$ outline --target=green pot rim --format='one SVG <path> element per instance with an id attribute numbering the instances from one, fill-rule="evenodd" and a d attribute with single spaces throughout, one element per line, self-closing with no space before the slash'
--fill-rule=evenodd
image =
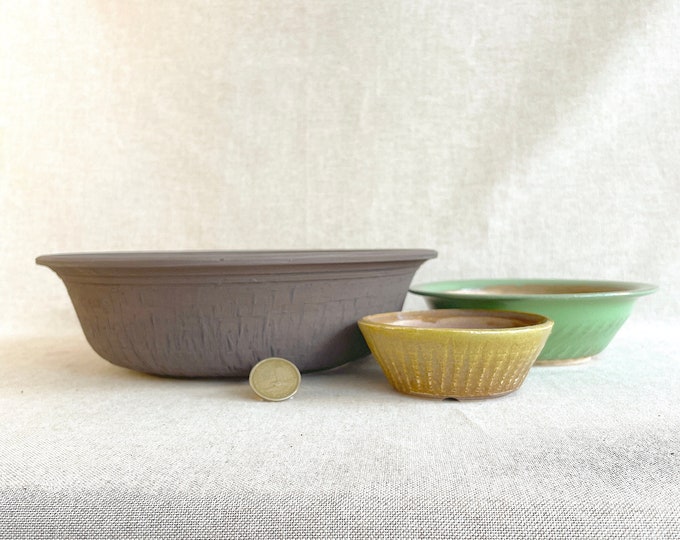
<path id="1" fill-rule="evenodd" d="M 446 299 L 515 300 L 519 299 L 540 301 L 545 300 L 565 300 L 574 299 L 628 297 L 636 297 L 652 294 L 658 290 L 658 286 L 653 284 L 637 282 L 597 280 L 551 279 L 529 279 L 525 278 L 517 279 L 507 278 L 503 279 L 474 279 L 439 281 L 415 285 L 409 288 L 409 292 L 419 295 Z M 556 293 L 481 293 L 455 292 L 462 289 L 472 289 L 499 285 L 538 285 L 599 287 L 607 290 L 588 292 Z"/>

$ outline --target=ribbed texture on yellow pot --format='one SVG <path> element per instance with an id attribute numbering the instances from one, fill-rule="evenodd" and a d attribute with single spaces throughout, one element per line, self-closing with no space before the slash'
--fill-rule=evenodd
<path id="1" fill-rule="evenodd" d="M 550 326 L 494 331 L 483 331 L 379 326 L 360 322 L 359 326 L 373 354 L 393 387 L 400 392 L 441 398 L 474 399 L 503 395 L 516 390 L 523 382 L 546 341 L 550 331 Z"/>

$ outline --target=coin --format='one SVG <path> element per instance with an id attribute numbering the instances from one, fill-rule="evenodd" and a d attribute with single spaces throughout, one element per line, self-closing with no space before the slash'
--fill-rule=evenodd
<path id="1" fill-rule="evenodd" d="M 252 389 L 257 395 L 263 399 L 270 401 L 283 401 L 293 396 L 297 391 L 300 385 L 301 377 L 299 370 L 293 363 L 285 359 L 276 357 L 263 359 L 250 369 L 249 382 Z"/>

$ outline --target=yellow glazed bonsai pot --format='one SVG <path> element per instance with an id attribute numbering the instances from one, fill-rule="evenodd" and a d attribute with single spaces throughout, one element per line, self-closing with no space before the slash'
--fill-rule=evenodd
<path id="1" fill-rule="evenodd" d="M 503 311 L 446 309 L 425 311 L 384 313 L 364 317 L 357 323 L 372 353 L 392 386 L 399 392 L 432 398 L 477 399 L 501 396 L 517 390 L 521 386 L 549 336 L 554 322 L 542 315 Z"/>

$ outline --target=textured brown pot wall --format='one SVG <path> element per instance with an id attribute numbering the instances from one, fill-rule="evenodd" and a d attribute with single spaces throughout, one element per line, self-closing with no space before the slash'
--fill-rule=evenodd
<path id="1" fill-rule="evenodd" d="M 97 353 L 114 364 L 153 374 L 192 377 L 246 376 L 257 361 L 268 356 L 290 358 L 303 372 L 331 368 L 368 354 L 368 349 L 356 323 L 359 318 L 371 314 L 401 309 L 410 283 L 417 268 L 437 253 L 425 250 L 378 250 L 373 251 L 308 252 L 243 252 L 59 255 L 38 257 L 37 262 L 51 267 L 64 281 L 87 339 Z"/>

